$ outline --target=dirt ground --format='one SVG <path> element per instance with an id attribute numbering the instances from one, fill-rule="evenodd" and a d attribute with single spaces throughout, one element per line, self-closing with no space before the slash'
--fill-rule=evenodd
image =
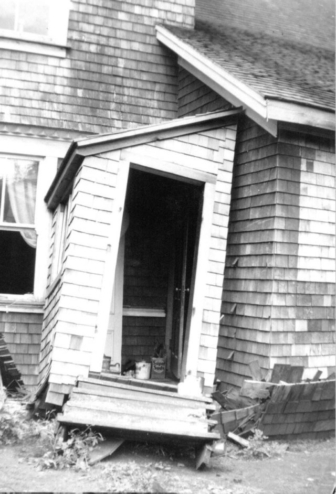
<path id="1" fill-rule="evenodd" d="M 238 448 L 232 445 L 228 448 L 226 457 L 212 457 L 210 467 L 202 471 L 195 471 L 193 453 L 189 447 L 177 448 L 126 442 L 109 458 L 85 471 L 63 470 L 38 470 L 37 463 L 46 451 L 46 446 L 37 440 L 30 439 L 14 445 L 0 447 L 0 492 L 147 492 L 170 492 L 190 494 L 212 493 L 217 494 L 331 494 L 335 479 L 335 440 L 294 442 L 289 444 L 289 448 L 279 456 L 265 457 L 261 459 L 248 458 L 241 456 Z"/>

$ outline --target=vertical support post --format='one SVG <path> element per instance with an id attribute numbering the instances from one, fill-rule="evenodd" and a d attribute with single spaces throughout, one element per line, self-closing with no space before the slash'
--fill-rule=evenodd
<path id="1" fill-rule="evenodd" d="M 115 278 L 115 273 L 119 246 L 121 233 L 122 222 L 125 205 L 125 200 L 130 166 L 129 162 L 120 161 L 116 186 L 116 195 L 114 199 L 113 210 L 110 229 L 110 235 L 108 241 L 107 252 L 99 305 L 97 323 L 97 330 L 91 364 L 90 371 L 95 372 L 101 372 L 104 351 L 108 325 L 110 308 Z"/>
<path id="2" fill-rule="evenodd" d="M 197 369 L 200 341 L 202 326 L 204 302 L 206 287 L 206 277 L 208 269 L 210 243 L 212 219 L 214 207 L 215 193 L 215 184 L 206 182 L 204 189 L 204 193 L 200 233 L 194 285 L 194 290 L 190 302 L 191 312 L 188 316 L 188 323 L 186 331 L 183 360 L 182 364 L 181 379 L 183 381 L 186 374 L 190 372 L 195 376 L 197 373 Z"/>

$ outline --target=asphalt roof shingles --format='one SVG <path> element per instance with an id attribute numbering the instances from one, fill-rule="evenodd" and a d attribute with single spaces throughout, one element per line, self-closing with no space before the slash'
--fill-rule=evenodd
<path id="1" fill-rule="evenodd" d="M 196 30 L 167 26 L 170 31 L 201 54 L 264 97 L 284 100 L 334 110 L 335 104 L 334 75 L 335 71 L 335 58 L 334 51 L 322 43 L 308 43 L 309 39 L 305 37 L 304 42 L 296 39 L 291 36 L 275 36 L 259 29 L 240 29 L 236 24 L 228 25 L 218 16 L 214 22 L 209 16 L 205 16 L 207 20 L 197 19 Z"/>

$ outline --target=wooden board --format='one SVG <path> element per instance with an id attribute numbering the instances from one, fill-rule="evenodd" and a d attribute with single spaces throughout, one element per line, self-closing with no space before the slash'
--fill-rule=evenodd
<path id="1" fill-rule="evenodd" d="M 287 380 L 290 370 L 291 365 L 285 364 L 274 364 L 274 365 L 271 377 L 271 382 L 275 383 L 279 383 L 280 380 L 285 382 L 289 382 Z"/>
<path id="2" fill-rule="evenodd" d="M 174 398 L 160 395 L 149 395 L 143 392 L 131 392 L 127 389 L 103 388 L 99 389 L 94 385 L 89 385 L 84 387 L 74 388 L 72 393 L 84 393 L 98 397 L 104 396 L 113 397 L 120 400 L 127 399 L 132 400 L 136 403 L 151 402 L 149 403 L 165 404 L 181 408 L 184 407 L 196 409 L 203 408 L 206 410 L 215 410 L 215 404 L 205 404 L 202 402 L 190 401 L 183 398 L 179 398 L 178 395 Z"/>
<path id="3" fill-rule="evenodd" d="M 109 382 L 117 382 L 122 384 L 126 384 L 138 387 L 144 387 L 148 389 L 151 389 L 172 392 L 177 392 L 177 384 L 173 384 L 168 382 L 157 382 L 150 380 L 142 380 L 124 376 L 116 376 L 102 372 L 101 375 L 103 379 Z"/>
<path id="4" fill-rule="evenodd" d="M 145 402 L 137 402 L 133 400 L 108 397 L 101 397 L 97 400 L 97 396 L 72 394 L 70 399 L 65 406 L 64 411 L 73 408 L 85 408 L 93 410 L 99 410 L 108 412 L 119 413 L 127 415 L 144 415 L 153 419 L 162 418 L 181 421 L 192 422 L 196 420 L 201 423 L 207 423 L 205 409 L 198 409 L 183 407 L 179 407 L 175 405 Z"/>
<path id="5" fill-rule="evenodd" d="M 257 399 L 267 399 L 270 395 L 273 388 L 275 384 L 269 382 L 253 381 L 245 380 L 242 387 L 240 391 L 240 395 L 243 396 L 248 397 L 254 400 Z"/>
<path id="6" fill-rule="evenodd" d="M 97 445 L 91 453 L 90 451 L 89 460 L 89 465 L 91 466 L 106 458 L 114 453 L 123 443 L 125 439 L 112 439 L 110 438 L 105 441 Z"/>
<path id="7" fill-rule="evenodd" d="M 156 419 L 154 422 L 152 418 L 139 415 L 123 415 L 110 412 L 81 408 L 75 408 L 71 410 L 67 408 L 64 413 L 57 416 L 57 420 L 62 423 L 80 425 L 90 425 L 96 427 L 120 431 L 123 438 L 122 431 L 130 431 L 143 432 L 148 434 L 155 433 L 153 434 L 167 435 L 198 439 L 220 439 L 219 433 L 208 432 L 196 422 L 188 424 L 174 420 Z"/>
<path id="8" fill-rule="evenodd" d="M 85 387 L 89 385 L 101 386 L 105 391 L 107 388 L 114 389 L 124 389 L 130 392 L 146 393 L 146 394 L 150 395 L 167 396 L 173 398 L 177 398 L 183 400 L 201 402 L 208 404 L 212 404 L 213 403 L 212 399 L 204 396 L 196 396 L 198 397 L 190 396 L 178 395 L 178 394 L 171 392 L 154 389 L 150 389 L 146 387 L 140 387 L 129 385 L 126 383 L 115 383 L 93 379 L 82 379 L 78 381 L 78 387 Z"/>

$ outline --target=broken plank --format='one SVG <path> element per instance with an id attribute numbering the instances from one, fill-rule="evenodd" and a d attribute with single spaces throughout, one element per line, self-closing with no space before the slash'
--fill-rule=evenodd
<path id="1" fill-rule="evenodd" d="M 88 464 L 91 466 L 106 458 L 114 453 L 123 443 L 125 439 L 115 439 L 109 438 L 103 442 L 98 444 L 90 454 L 89 456 L 89 460 Z"/>
<path id="2" fill-rule="evenodd" d="M 246 448 L 249 446 L 249 441 L 246 440 L 237 435 L 232 432 L 229 432 L 227 436 L 229 439 L 237 443 Z"/>
<path id="3" fill-rule="evenodd" d="M 240 395 L 250 398 L 254 400 L 258 399 L 260 400 L 267 399 L 270 395 L 275 384 L 273 383 L 261 381 L 257 381 L 245 380 L 242 387 L 240 391 Z"/>
<path id="4" fill-rule="evenodd" d="M 196 449 L 196 470 L 201 470 L 207 466 L 209 465 L 212 451 L 212 447 L 208 444 L 205 444 L 200 447 Z"/>
<path id="5" fill-rule="evenodd" d="M 288 364 L 274 364 L 274 365 L 270 381 L 273 383 L 279 383 L 280 380 L 287 382 L 289 382 L 287 380 L 290 370 L 291 366 Z"/>
<path id="6" fill-rule="evenodd" d="M 261 381 L 262 378 L 261 371 L 258 360 L 254 360 L 249 363 L 249 367 L 251 374 L 253 380 L 257 381 Z"/>
<path id="7" fill-rule="evenodd" d="M 286 382 L 289 383 L 297 383 L 301 382 L 304 371 L 304 367 L 302 366 L 291 366 L 288 373 Z"/>
<path id="8" fill-rule="evenodd" d="M 320 370 L 318 370 L 315 374 L 313 378 L 312 379 L 313 383 L 315 381 L 318 381 L 323 372 Z"/>

